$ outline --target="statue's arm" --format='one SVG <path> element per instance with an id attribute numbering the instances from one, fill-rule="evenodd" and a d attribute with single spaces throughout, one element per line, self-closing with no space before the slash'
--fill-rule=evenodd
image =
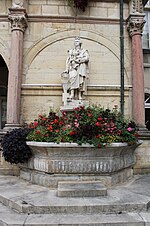
<path id="1" fill-rule="evenodd" d="M 83 55 L 78 58 L 78 63 L 88 63 L 89 59 L 89 54 L 87 50 L 84 50 L 86 51 L 82 54 Z"/>

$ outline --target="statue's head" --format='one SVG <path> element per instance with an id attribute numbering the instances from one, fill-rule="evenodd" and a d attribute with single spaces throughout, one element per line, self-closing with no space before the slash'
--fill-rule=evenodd
<path id="1" fill-rule="evenodd" d="M 75 46 L 81 46 L 82 45 L 82 41 L 81 41 L 80 37 L 76 37 L 74 41 Z"/>

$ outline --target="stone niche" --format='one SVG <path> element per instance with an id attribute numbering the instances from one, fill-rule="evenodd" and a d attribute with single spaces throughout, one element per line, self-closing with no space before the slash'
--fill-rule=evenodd
<path id="1" fill-rule="evenodd" d="M 88 50 L 90 56 L 89 65 L 89 78 L 87 82 L 87 93 L 85 100 L 93 103 L 100 104 L 106 108 L 113 108 L 116 104 L 120 106 L 120 86 L 118 82 L 120 79 L 119 59 L 120 55 L 119 48 L 112 42 L 92 31 L 86 31 L 82 30 L 63 31 L 47 37 L 39 42 L 36 49 L 34 48 L 29 51 L 25 58 L 25 65 L 28 70 L 24 72 L 26 75 L 23 82 L 22 89 L 22 110 L 21 114 L 23 121 L 29 122 L 37 118 L 38 114 L 48 113 L 50 107 L 58 110 L 63 104 L 62 91 L 63 93 L 61 75 L 65 69 L 66 59 L 68 55 L 67 51 L 73 47 L 74 39 L 78 35 L 81 39 L 83 44 L 83 48 Z M 128 115 L 130 114 L 129 102 L 131 98 L 129 89 L 125 87 L 125 109 Z M 128 87 L 128 83 L 129 83 L 127 74 L 125 74 L 125 83 Z M 71 101 L 68 105 L 72 105 Z M 126 71 L 128 73 L 127 68 Z"/>

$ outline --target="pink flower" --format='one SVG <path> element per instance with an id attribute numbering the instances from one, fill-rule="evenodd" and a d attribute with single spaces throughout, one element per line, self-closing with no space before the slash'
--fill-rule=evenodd
<path id="1" fill-rule="evenodd" d="M 130 128 L 129 126 L 127 129 L 128 132 L 131 132 L 132 130 L 131 126 Z"/>
<path id="2" fill-rule="evenodd" d="M 79 127 L 79 123 L 77 122 L 74 123 L 74 124 L 77 129 Z"/>
<path id="3" fill-rule="evenodd" d="M 72 125 L 68 124 L 67 123 L 66 128 L 71 128 L 71 126 Z"/>

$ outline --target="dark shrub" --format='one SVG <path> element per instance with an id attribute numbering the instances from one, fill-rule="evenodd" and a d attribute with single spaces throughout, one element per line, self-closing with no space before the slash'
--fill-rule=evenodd
<path id="1" fill-rule="evenodd" d="M 18 128 L 20 129 L 15 129 L 10 132 L 6 132 L 8 133 L 4 136 L 2 143 L 2 150 L 5 161 L 6 161 L 12 164 L 24 163 L 27 162 L 32 155 L 32 153 L 30 149 L 26 144 L 26 137 L 31 130 L 32 129 L 26 128 Z"/>

